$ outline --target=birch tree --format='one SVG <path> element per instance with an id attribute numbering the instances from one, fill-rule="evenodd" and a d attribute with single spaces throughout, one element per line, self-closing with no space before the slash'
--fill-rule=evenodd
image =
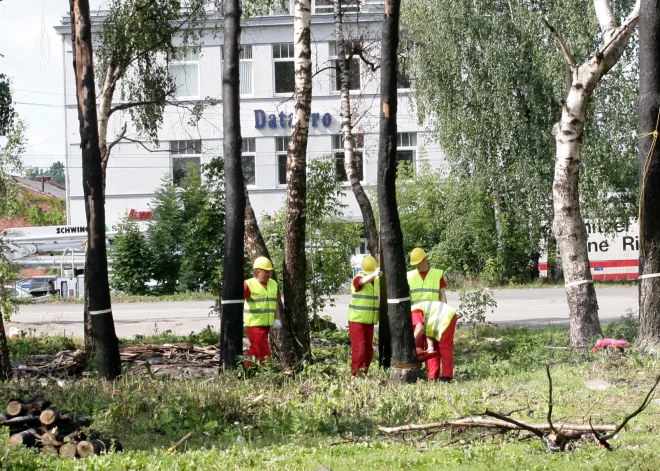
<path id="1" fill-rule="evenodd" d="M 88 244 L 85 256 L 85 279 L 89 289 L 88 305 L 95 348 L 98 353 L 97 367 L 100 376 L 107 379 L 113 379 L 121 373 L 121 367 L 118 343 L 113 318 L 110 297 L 105 232 L 105 214 L 101 157 L 98 129 L 92 45 L 92 29 L 88 0 L 70 0 L 73 56 L 73 65 L 76 83 L 76 95 L 78 106 L 79 127 L 82 155 L 83 186 L 87 224 Z"/>
<path id="2" fill-rule="evenodd" d="M 225 242 L 220 339 L 220 352 L 221 366 L 226 369 L 234 369 L 236 365 L 236 357 L 242 354 L 243 320 L 243 264 L 246 194 L 242 166 L 242 149 L 240 118 L 240 84 L 239 69 L 241 5 L 239 0 L 224 0 L 224 35 L 223 92 L 223 135 L 225 182 Z"/>
<path id="3" fill-rule="evenodd" d="M 656 1 L 642 0 L 639 24 L 640 48 L 639 60 L 640 64 L 640 87 L 638 103 L 639 137 L 639 234 L 640 244 L 639 285 L 639 307 L 640 325 L 638 343 L 641 347 L 657 352 L 660 345 L 660 270 L 660 220 L 657 216 L 660 212 L 660 150 L 657 143 L 657 134 L 660 122 L 660 46 L 657 41 L 660 34 L 660 3 Z"/>
<path id="4" fill-rule="evenodd" d="M 569 310 L 570 332 L 570 342 L 573 347 L 587 347 L 593 336 L 602 335 L 598 314 L 598 304 L 589 262 L 587 246 L 587 234 L 581 213 L 578 187 L 580 170 L 581 144 L 587 113 L 587 107 L 597 85 L 601 79 L 619 60 L 638 22 L 640 4 L 639 0 L 626 20 L 618 26 L 608 0 L 594 0 L 594 8 L 599 22 L 603 46 L 580 66 L 576 65 L 568 46 L 557 31 L 546 21 L 547 25 L 559 43 L 571 76 L 571 85 L 562 108 L 561 119 L 552 127 L 556 143 L 556 155 L 553 188 L 554 221 L 553 229 L 561 255 Z"/>
<path id="5" fill-rule="evenodd" d="M 286 162 L 287 189 L 286 204 L 286 233 L 283 274 L 284 307 L 282 360 L 284 364 L 290 367 L 298 367 L 310 354 L 310 340 L 306 301 L 306 281 L 307 263 L 305 251 L 306 203 L 306 158 L 312 95 L 312 70 L 310 25 L 311 21 L 311 0 L 294 0 L 294 52 L 295 84 L 293 121 Z"/>
<path id="6" fill-rule="evenodd" d="M 392 378 L 404 382 L 414 382 L 420 377 L 410 314 L 410 301 L 402 234 L 397 206 L 396 189 L 397 160 L 396 156 L 397 132 L 397 55 L 399 40 L 400 0 L 386 0 L 382 29 L 381 48 L 380 117 L 378 175 L 377 184 L 381 239 L 384 269 L 388 281 L 387 291 L 388 318 L 391 336 L 392 361 L 393 365 Z"/>
<path id="7" fill-rule="evenodd" d="M 334 29 L 337 57 L 337 72 L 340 78 L 341 124 L 341 129 L 344 151 L 344 166 L 348 180 L 361 212 L 363 220 L 364 229 L 367 240 L 367 247 L 370 253 L 377 259 L 379 258 L 379 238 L 373 210 L 368 196 L 360 182 L 357 166 L 363 164 L 355 159 L 354 148 L 354 141 L 350 92 L 349 62 L 350 58 L 346 53 L 343 26 L 342 0 L 334 0 L 333 8 L 335 25 Z"/>

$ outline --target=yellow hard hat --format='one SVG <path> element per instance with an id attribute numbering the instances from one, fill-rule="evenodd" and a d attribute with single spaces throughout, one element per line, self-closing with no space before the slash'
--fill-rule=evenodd
<path id="1" fill-rule="evenodd" d="M 271 261 L 267 258 L 262 256 L 255 259 L 255 260 L 253 264 L 253 269 L 261 269 L 269 271 L 273 271 L 273 267 Z"/>
<path id="2" fill-rule="evenodd" d="M 414 248 L 411 253 L 410 256 L 410 265 L 415 266 L 422 262 L 427 256 L 426 252 L 422 249 L 420 248 Z"/>
<path id="3" fill-rule="evenodd" d="M 368 255 L 363 258 L 362 264 L 361 262 L 361 267 L 364 274 L 368 275 L 372 273 L 376 270 L 377 266 L 377 262 L 373 256 Z"/>

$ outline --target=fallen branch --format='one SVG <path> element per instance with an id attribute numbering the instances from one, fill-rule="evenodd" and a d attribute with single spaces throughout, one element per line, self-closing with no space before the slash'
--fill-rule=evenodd
<path id="1" fill-rule="evenodd" d="M 438 422 L 425 424 L 411 424 L 395 427 L 387 427 L 379 426 L 378 428 L 383 434 L 394 435 L 440 428 L 463 427 L 501 428 L 513 430 L 528 430 L 530 428 L 543 432 L 552 432 L 548 423 L 532 423 L 512 420 L 516 423 L 497 418 L 490 418 L 482 416 L 471 416 L 466 418 L 453 421 Z M 592 433 L 592 428 L 587 424 L 555 423 L 555 428 L 562 431 L 573 431 L 583 433 Z M 600 432 L 611 432 L 616 429 L 616 425 L 610 424 L 596 424 L 593 429 Z"/>
<path id="2" fill-rule="evenodd" d="M 171 454 L 175 452 L 177 448 L 178 448 L 185 443 L 192 437 L 193 433 L 194 432 L 190 432 L 182 438 L 171 447 L 168 449 L 167 454 Z"/>

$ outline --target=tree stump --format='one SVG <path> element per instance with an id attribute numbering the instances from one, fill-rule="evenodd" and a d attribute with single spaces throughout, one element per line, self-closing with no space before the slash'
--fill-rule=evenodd
<path id="1" fill-rule="evenodd" d="M 417 365 L 407 364 L 401 365 L 395 365 L 391 370 L 390 376 L 390 380 L 393 382 L 408 384 L 413 384 L 417 382 L 422 376 L 422 371 Z"/>

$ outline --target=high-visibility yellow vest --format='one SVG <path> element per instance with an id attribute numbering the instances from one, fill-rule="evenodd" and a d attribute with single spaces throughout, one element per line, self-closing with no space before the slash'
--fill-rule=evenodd
<path id="1" fill-rule="evenodd" d="M 278 291 L 277 284 L 274 280 L 270 279 L 265 287 L 255 278 L 251 278 L 245 282 L 251 290 L 251 296 L 244 301 L 244 326 L 250 327 L 273 326 L 277 305 L 277 297 Z"/>
<path id="2" fill-rule="evenodd" d="M 356 292 L 355 287 L 351 282 L 351 292 L 352 296 L 349 307 L 348 321 L 366 324 L 377 324 L 379 320 L 379 277 L 373 278 L 373 283 L 366 283 L 362 286 L 361 290 Z M 357 275 L 361 277 L 364 275 Z"/>
<path id="3" fill-rule="evenodd" d="M 411 300 L 411 304 L 415 304 L 421 301 L 441 301 L 440 285 L 443 275 L 443 271 L 438 269 L 430 268 L 426 275 L 425 279 L 422 278 L 417 269 L 408 272 L 407 276 L 410 289 Z"/>
<path id="4" fill-rule="evenodd" d="M 421 310 L 424 314 L 425 335 L 439 341 L 443 333 L 449 326 L 456 314 L 456 310 L 447 304 L 439 301 L 424 301 L 411 306 L 411 310 Z"/>

